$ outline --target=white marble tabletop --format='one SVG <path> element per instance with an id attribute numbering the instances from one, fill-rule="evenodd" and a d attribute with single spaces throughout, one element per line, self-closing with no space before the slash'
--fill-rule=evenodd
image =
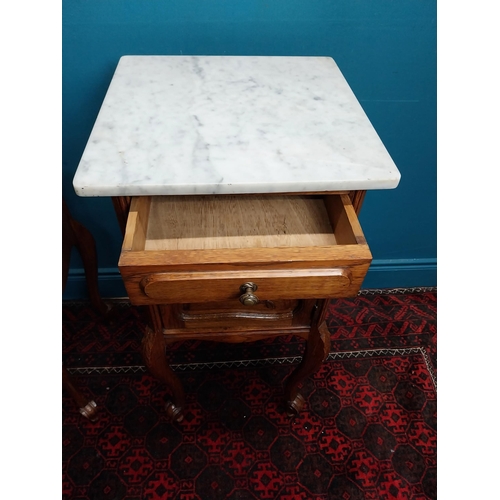
<path id="1" fill-rule="evenodd" d="M 326 57 L 200 56 L 124 56 L 120 60 L 88 141 L 73 181 L 76 194 L 85 196 L 222 194 L 387 189 L 397 187 L 400 173 L 333 59 Z"/>

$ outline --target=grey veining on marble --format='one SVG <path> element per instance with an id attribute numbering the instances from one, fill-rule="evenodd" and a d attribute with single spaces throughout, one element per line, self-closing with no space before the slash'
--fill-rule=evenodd
<path id="1" fill-rule="evenodd" d="M 73 183 L 77 195 L 84 196 L 222 194 L 387 189 L 397 187 L 400 173 L 333 59 L 326 57 L 198 56 L 125 56 L 120 59 L 78 167 Z"/>

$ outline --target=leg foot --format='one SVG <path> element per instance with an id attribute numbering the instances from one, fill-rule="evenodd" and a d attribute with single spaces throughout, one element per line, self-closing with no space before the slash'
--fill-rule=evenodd
<path id="1" fill-rule="evenodd" d="M 177 422 L 181 422 L 182 421 L 184 417 L 183 412 L 183 408 L 178 407 L 174 405 L 171 401 L 167 401 L 166 405 L 165 406 L 166 412 L 169 419 L 169 420 Z"/>
<path id="2" fill-rule="evenodd" d="M 303 397 L 300 393 L 297 392 L 297 393 L 294 400 L 292 401 L 286 401 L 286 410 L 287 416 L 292 417 L 294 417 L 298 415 L 302 409 L 305 403 L 305 401 Z"/>
<path id="3" fill-rule="evenodd" d="M 96 403 L 92 400 L 88 401 L 78 389 L 74 386 L 73 381 L 68 371 L 63 367 L 62 370 L 62 380 L 64 389 L 70 394 L 79 408 L 80 413 L 94 423 L 98 418 L 98 412 Z"/>
<path id="4" fill-rule="evenodd" d="M 97 406 L 95 402 L 96 401 L 91 400 L 83 407 L 79 409 L 80 413 L 85 417 L 89 419 L 91 422 L 95 422 L 98 420 L 97 411 Z"/>

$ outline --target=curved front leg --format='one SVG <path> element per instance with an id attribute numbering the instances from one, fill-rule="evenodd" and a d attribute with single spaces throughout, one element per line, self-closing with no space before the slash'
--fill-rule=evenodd
<path id="1" fill-rule="evenodd" d="M 183 412 L 185 404 L 185 395 L 180 381 L 168 364 L 166 359 L 165 352 L 166 344 L 163 335 L 162 321 L 157 306 L 149 306 L 150 321 L 154 328 L 148 326 L 144 337 L 142 341 L 142 348 L 144 361 L 151 374 L 156 378 L 165 383 L 170 390 L 172 395 L 172 401 L 166 402 L 166 411 L 170 419 L 179 422 L 183 419 Z M 122 234 L 125 234 L 127 219 L 132 198 L 133 197 L 127 196 L 112 197 L 112 199 L 115 210 Z"/>
<path id="2" fill-rule="evenodd" d="M 307 340 L 305 353 L 301 362 L 287 380 L 285 388 L 285 403 L 288 416 L 296 416 L 301 410 L 305 401 L 301 394 L 298 391 L 298 385 L 308 376 L 318 370 L 330 351 L 330 333 L 324 320 L 319 326 L 313 326 Z"/>
<path id="3" fill-rule="evenodd" d="M 170 390 L 173 400 L 166 403 L 166 411 L 170 419 L 179 422 L 183 420 L 183 412 L 185 404 L 185 397 L 181 382 L 168 364 L 165 353 L 166 343 L 161 329 L 157 328 L 153 329 L 148 326 L 144 337 L 142 343 L 144 361 L 151 374 L 158 379 L 166 384 Z"/>

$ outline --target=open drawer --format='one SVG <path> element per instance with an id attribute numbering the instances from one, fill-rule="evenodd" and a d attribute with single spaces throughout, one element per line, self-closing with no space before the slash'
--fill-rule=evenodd
<path id="1" fill-rule="evenodd" d="M 134 305 L 211 302 L 240 300 L 242 304 L 251 306 L 265 300 L 349 297 L 357 294 L 372 258 L 348 194 L 314 195 L 269 195 L 168 196 L 138 197 L 132 199 L 119 265 L 126 289 Z"/>

